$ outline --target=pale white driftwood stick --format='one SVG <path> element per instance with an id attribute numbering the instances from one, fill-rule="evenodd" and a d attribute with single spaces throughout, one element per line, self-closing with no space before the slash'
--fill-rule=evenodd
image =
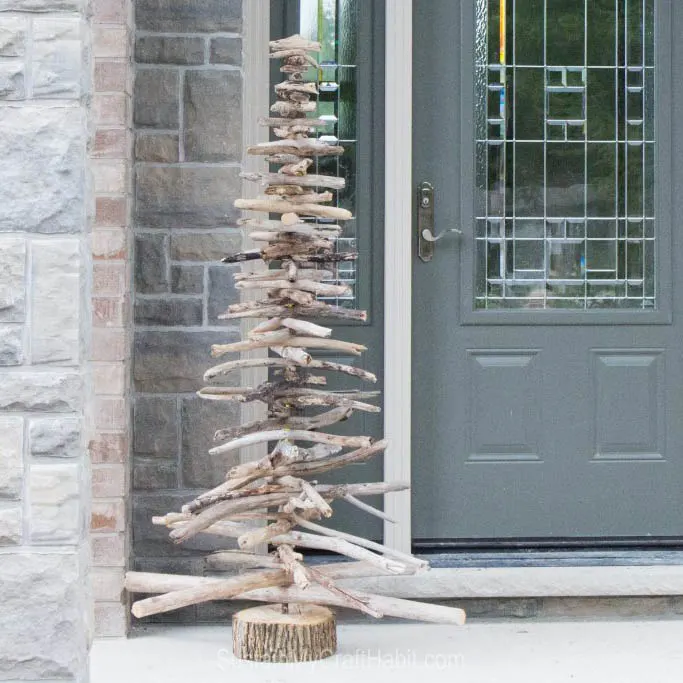
<path id="1" fill-rule="evenodd" d="M 280 319 L 281 324 L 297 333 L 307 336 L 314 336 L 326 338 L 331 336 L 332 332 L 331 328 L 321 326 L 311 322 L 290 318 Z"/>
<path id="2" fill-rule="evenodd" d="M 300 430 L 291 430 L 284 429 L 263 432 L 244 436 L 209 450 L 209 455 L 217 455 L 240 449 L 254 444 L 284 439 L 297 440 L 338 445 L 357 448 L 369 447 L 372 443 L 372 438 L 363 436 L 344 436 Z"/>
<path id="3" fill-rule="evenodd" d="M 317 118 L 306 118 L 294 119 L 288 118 L 260 117 L 258 120 L 259 125 L 269 127 L 277 127 L 290 125 L 295 126 L 304 125 L 312 127 L 324 127 L 329 125 L 329 121 Z"/>
<path id="4" fill-rule="evenodd" d="M 304 349 L 297 347 L 274 346 L 270 348 L 272 351 L 286 360 L 294 362 L 298 365 L 305 366 L 311 364 L 313 361 L 312 357 Z"/>
<path id="5" fill-rule="evenodd" d="M 277 213 L 281 214 L 290 212 L 300 214 L 340 220 L 349 220 L 354 216 L 351 212 L 345 209 L 331 206 L 325 206 L 314 204 L 297 204 L 291 203 L 285 200 L 245 199 L 237 199 L 234 203 L 235 207 L 239 209 Z"/>
<path id="6" fill-rule="evenodd" d="M 397 522 L 383 511 L 376 508 L 364 502 L 349 494 L 342 497 L 345 500 L 352 505 L 372 515 L 394 524 Z"/>
<path id="7" fill-rule="evenodd" d="M 296 185 L 307 187 L 324 187 L 332 189 L 343 189 L 345 186 L 345 178 L 334 176 L 309 174 L 300 176 L 288 176 L 284 174 L 274 173 L 246 173 L 240 173 L 240 177 L 244 178 L 249 181 L 260 182 L 265 185 L 271 184 Z"/>
<path id="8" fill-rule="evenodd" d="M 387 616 L 437 623 L 461 625 L 465 623 L 465 613 L 460 609 L 371 594 L 355 591 L 355 595 L 367 600 L 366 604 Z M 214 584 L 222 579 L 136 572 L 127 572 L 124 585 L 130 593 L 165 593 L 203 585 Z M 321 587 L 311 586 L 305 591 L 290 586 L 286 588 L 272 588 L 256 589 L 238 595 L 233 599 L 275 603 L 316 603 L 337 606 L 344 606 L 341 600 Z M 341 570 L 347 566 L 352 567 L 358 563 L 335 563 Z M 339 579 L 348 577 L 331 572 L 327 575 Z M 317 568 L 322 572 L 327 573 L 326 568 L 332 565 L 324 565 Z M 370 568 L 373 576 L 377 574 L 375 568 Z M 359 577 L 367 575 L 359 573 L 354 575 Z"/>
<path id="9" fill-rule="evenodd" d="M 324 339 L 312 337 L 304 337 L 292 336 L 279 344 L 280 346 L 323 349 L 343 351 L 359 355 L 368 348 L 363 345 L 334 339 Z M 262 348 L 270 346 L 271 345 L 265 342 L 237 342 L 229 344 L 216 344 L 211 346 L 211 353 L 212 357 L 219 357 L 227 353 Z"/>
<path id="10" fill-rule="evenodd" d="M 344 153 L 344 148 L 341 146 L 331 145 L 324 142 L 318 142 L 314 139 L 308 139 L 304 138 L 295 140 L 282 140 L 260 143 L 247 148 L 248 155 L 256 155 L 267 156 L 273 154 L 291 154 L 304 157 L 317 156 L 337 156 Z"/>
<path id="11" fill-rule="evenodd" d="M 300 34 L 295 34 L 285 38 L 274 40 L 269 42 L 269 47 L 271 52 L 275 52 L 281 50 L 299 49 L 308 52 L 320 52 L 322 48 L 320 42 L 311 41 L 304 38 Z"/>
<path id="12" fill-rule="evenodd" d="M 203 378 L 208 381 L 218 376 L 225 375 L 235 370 L 239 370 L 244 368 L 261 366 L 266 367 L 306 367 L 310 369 L 316 369 L 336 371 L 355 376 L 371 382 L 376 382 L 377 379 L 375 375 L 360 368 L 327 361 L 323 361 L 313 360 L 309 363 L 303 366 L 298 366 L 294 361 L 274 358 L 266 358 L 262 359 L 249 359 L 230 361 L 213 367 L 206 371 Z"/>
<path id="13" fill-rule="evenodd" d="M 271 539 L 272 544 L 279 544 L 283 543 L 313 549 L 331 551 L 358 560 L 365 561 L 387 571 L 397 574 L 414 573 L 414 563 L 409 564 L 380 555 L 343 539 L 306 533 L 297 531 L 291 531 L 286 534 Z"/>
<path id="14" fill-rule="evenodd" d="M 149 598 L 133 603 L 132 610 L 133 615 L 139 618 L 170 611 L 193 604 L 197 604 L 214 600 L 221 600 L 233 598 L 246 590 L 271 586 L 286 585 L 292 581 L 285 570 L 274 570 L 256 572 L 222 580 L 218 583 L 201 585 L 196 587 L 184 589 Z"/>
<path id="15" fill-rule="evenodd" d="M 277 548 L 277 553 L 284 567 L 284 569 L 291 578 L 293 583 L 298 587 L 305 590 L 310 584 L 310 579 L 305 569 L 301 563 L 303 557 L 300 553 L 295 553 L 292 547 L 284 544 Z"/>
<path id="16" fill-rule="evenodd" d="M 311 280 L 300 279 L 293 282 L 286 280 L 243 280 L 235 283 L 235 288 L 241 290 L 264 289 L 285 289 L 292 288 L 297 289 L 315 294 L 327 296 L 337 296 L 346 294 L 350 292 L 350 286 L 332 285 Z"/>
<path id="17" fill-rule="evenodd" d="M 320 534 L 333 538 L 338 538 L 373 551 L 381 553 L 386 557 L 392 557 L 404 563 L 415 565 L 418 570 L 423 571 L 429 567 L 429 563 L 413 556 L 390 548 L 376 542 L 317 524 L 306 519 L 299 515 L 294 514 L 293 516 L 298 525 L 302 527 Z"/>
<path id="18" fill-rule="evenodd" d="M 366 606 L 386 616 L 428 622 L 463 626 L 467 617 L 462 609 L 372 594 L 354 590 L 354 595 L 365 602 Z M 285 588 L 269 588 L 253 590 L 238 596 L 238 599 L 245 599 L 265 602 L 286 603 L 310 603 L 337 606 L 346 606 L 342 600 L 322 587 L 312 586 L 305 591 L 290 586 Z"/>

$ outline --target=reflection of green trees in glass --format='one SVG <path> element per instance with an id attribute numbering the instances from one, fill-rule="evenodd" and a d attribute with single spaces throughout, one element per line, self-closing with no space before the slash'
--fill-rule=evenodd
<path id="1" fill-rule="evenodd" d="M 570 126 L 567 130 L 567 140 L 589 141 L 585 178 L 567 170 L 574 164 L 557 164 L 557 155 L 552 156 L 553 168 L 548 168 L 548 183 L 567 190 L 579 181 L 587 186 L 588 215 L 604 216 L 642 213 L 643 174 L 650 193 L 652 168 L 643 166 L 637 145 L 628 147 L 629 160 L 626 164 L 626 144 L 622 142 L 616 150 L 614 142 L 627 138 L 626 119 L 644 120 L 645 114 L 641 97 L 626 94 L 627 65 L 629 84 L 645 85 L 643 74 L 632 68 L 645 66 L 644 54 L 653 54 L 652 0 L 646 0 L 645 46 L 643 40 L 642 0 L 530 0 L 507 0 L 506 64 L 533 68 L 514 68 L 510 65 L 506 70 L 507 105 L 506 138 L 518 141 L 564 140 L 562 126 L 546 128 L 547 119 L 585 120 L 585 126 Z M 538 170 L 519 161 L 539 157 L 530 146 L 525 152 L 518 143 L 514 183 L 519 198 L 525 198 L 533 205 L 539 205 Z M 502 179 L 507 189 L 507 211 L 511 212 L 513 196 L 513 145 L 507 143 L 504 160 L 489 169 L 489 188 L 499 187 Z M 489 0 L 488 43 L 489 64 L 500 63 L 500 0 Z M 585 86 L 585 91 L 564 94 L 547 92 L 546 85 Z M 645 125 L 630 125 L 628 133 L 629 140 L 643 140 Z M 625 199 L 627 187 L 631 195 L 627 207 Z M 556 67 L 575 68 L 564 73 Z M 571 215 L 584 206 L 568 209 Z M 497 102 L 499 94 L 488 92 Z M 601 141 L 611 144 L 592 144 Z"/>

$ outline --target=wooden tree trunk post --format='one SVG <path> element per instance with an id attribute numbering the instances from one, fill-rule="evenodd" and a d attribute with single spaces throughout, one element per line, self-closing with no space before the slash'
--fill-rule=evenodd
<path id="1" fill-rule="evenodd" d="M 302 662 L 323 659 L 336 653 L 337 646 L 336 625 L 335 616 L 331 610 L 322 606 L 306 604 L 292 604 L 284 611 L 282 605 L 268 604 L 243 610 L 233 615 L 233 651 L 235 656 L 241 659 L 261 662 L 284 663 Z"/>

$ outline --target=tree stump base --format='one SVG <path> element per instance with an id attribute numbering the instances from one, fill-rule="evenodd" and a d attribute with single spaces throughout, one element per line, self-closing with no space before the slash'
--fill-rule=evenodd
<path id="1" fill-rule="evenodd" d="M 233 653 L 238 658 L 253 661 L 279 663 L 300 662 L 318 660 L 334 655 L 337 647 L 336 624 L 334 613 L 325 607 L 308 604 L 291 604 L 287 611 L 283 611 L 283 605 L 263 605 L 243 610 L 233 615 Z"/>

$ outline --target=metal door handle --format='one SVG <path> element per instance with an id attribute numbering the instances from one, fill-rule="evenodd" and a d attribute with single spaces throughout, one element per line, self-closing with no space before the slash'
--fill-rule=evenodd
<path id="1" fill-rule="evenodd" d="M 434 253 L 434 244 L 445 236 L 450 233 L 463 234 L 460 230 L 455 228 L 447 229 L 437 235 L 434 234 L 434 188 L 432 184 L 424 180 L 418 187 L 418 215 L 417 219 L 418 235 L 418 256 L 422 261 L 428 262 L 432 260 Z"/>

